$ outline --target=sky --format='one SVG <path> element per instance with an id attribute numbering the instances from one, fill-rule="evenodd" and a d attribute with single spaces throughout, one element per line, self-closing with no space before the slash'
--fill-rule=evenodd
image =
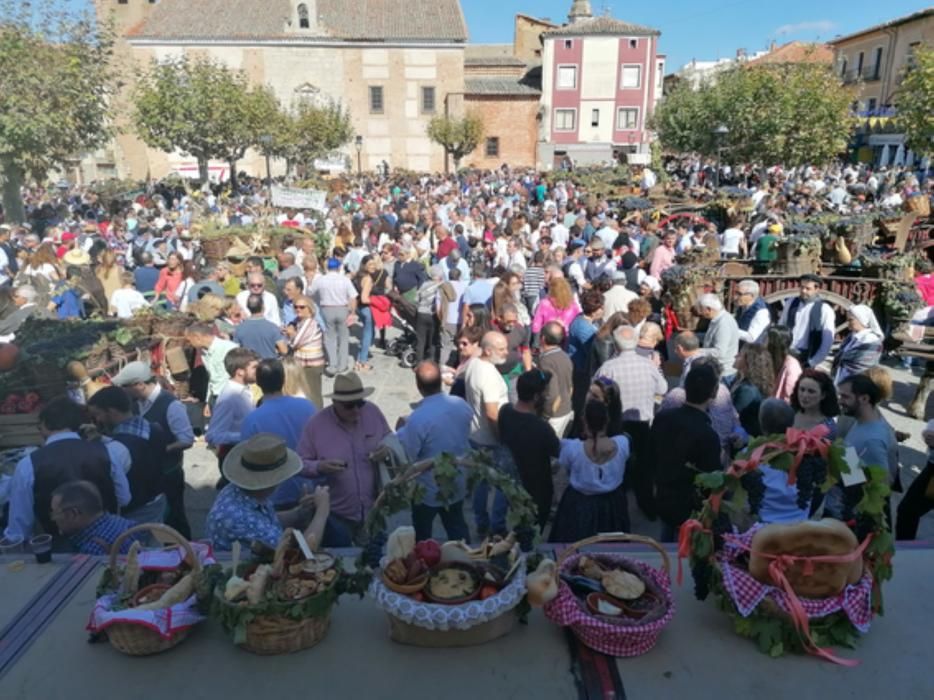
<path id="1" fill-rule="evenodd" d="M 617 0 L 590 0 L 594 14 L 601 14 L 606 9 L 615 18 L 652 27 L 661 31 L 659 51 L 667 56 L 666 71 L 673 72 L 693 59 L 708 60 L 735 56 L 736 49 L 745 48 L 750 53 L 767 48 L 772 40 L 779 44 L 794 40 L 810 41 L 830 39 L 923 9 L 931 0 L 754 0 L 650 0 L 640 3 Z M 564 23 L 573 0 L 461 0 L 472 43 L 511 43 L 513 39 L 514 14 L 521 13 Z M 67 0 L 75 6 L 90 6 L 92 0 Z"/>

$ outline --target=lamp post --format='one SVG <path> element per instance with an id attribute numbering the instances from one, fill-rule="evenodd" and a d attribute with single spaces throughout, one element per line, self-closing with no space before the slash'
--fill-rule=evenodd
<path id="1" fill-rule="evenodd" d="M 729 130 L 727 126 L 722 123 L 712 130 L 712 133 L 715 141 L 717 152 L 717 167 L 715 179 L 715 189 L 718 189 L 720 184 L 720 177 L 722 154 L 723 142 L 725 138 L 729 133 Z"/>
<path id="2" fill-rule="evenodd" d="M 357 154 L 358 177 L 362 175 L 362 159 L 361 154 L 363 143 L 363 136 L 358 134 L 355 139 L 355 146 Z"/>
<path id="3" fill-rule="evenodd" d="M 263 147 L 265 157 L 266 171 L 266 186 L 271 188 L 271 177 L 270 156 L 269 151 L 273 140 L 272 136 L 268 134 L 264 134 L 259 137 L 259 141 Z"/>

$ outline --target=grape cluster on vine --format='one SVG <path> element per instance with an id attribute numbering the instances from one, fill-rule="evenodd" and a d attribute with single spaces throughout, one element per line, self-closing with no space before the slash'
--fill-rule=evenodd
<path id="1" fill-rule="evenodd" d="M 694 593 L 697 600 L 702 601 L 706 599 L 710 592 L 709 586 L 712 569 L 707 559 L 697 559 L 692 563 L 691 570 L 694 586 Z"/>
<path id="2" fill-rule="evenodd" d="M 809 509 L 815 495 L 826 478 L 827 472 L 827 465 L 824 459 L 808 454 L 800 463 L 796 472 L 797 504 L 800 509 Z"/>
<path id="3" fill-rule="evenodd" d="M 743 475 L 740 479 L 741 484 L 747 494 L 750 515 L 758 515 L 763 501 L 766 489 L 762 472 L 758 470 L 753 470 Z"/>

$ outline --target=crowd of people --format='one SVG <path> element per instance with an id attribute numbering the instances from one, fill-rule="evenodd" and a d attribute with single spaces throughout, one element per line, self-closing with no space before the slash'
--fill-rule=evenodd
<path id="1" fill-rule="evenodd" d="M 179 401 L 169 381 L 147 361 L 129 363 L 83 405 L 72 396 L 56 398 L 38 415 L 46 444 L 20 459 L 8 484 L 7 537 L 27 537 L 37 528 L 58 535 L 60 545 L 98 554 L 133 522 L 164 521 L 190 536 L 184 501 L 184 454 L 201 434 L 218 458 L 222 479 L 203 534 L 220 550 L 257 541 L 274 546 L 284 526 L 307 529 L 329 547 L 364 543 L 363 522 L 375 503 L 383 460 L 407 463 L 479 451 L 521 482 L 535 502 L 541 535 L 560 543 L 631 528 L 630 507 L 661 523 L 661 539 L 671 541 L 697 504 L 694 475 L 725 468 L 751 438 L 796 427 L 843 438 L 862 464 L 887 467 L 898 489 L 897 435 L 877 408 L 891 394 L 891 380 L 879 365 L 884 335 L 871 307 L 854 305 L 848 312 L 849 335 L 837 348 L 834 308 L 821 298 L 821 277 L 801 276 L 798 295 L 780 310 L 770 309 L 754 280 L 740 282 L 735 301 L 705 293 L 696 302 L 697 329 L 683 330 L 669 311 L 661 277 L 689 247 L 716 245 L 724 258 L 746 257 L 777 237 L 787 216 L 822 209 L 860 211 L 890 204 L 891 197 L 920 190 L 914 173 L 875 173 L 844 166 L 828 169 L 772 170 L 754 186 L 752 220 L 692 229 L 664 228 L 566 181 L 507 169 L 447 176 L 364 178 L 330 195 L 327 212 L 264 209 L 263 184 L 244 177 L 240 193 L 159 188 L 123 204 L 104 202 L 88 191 L 28 192 L 29 225 L 0 225 L 0 336 L 10 342 L 29 317 L 80 318 L 95 314 L 125 319 L 153 305 L 193 314 L 184 336 L 205 383 L 197 400 Z M 462 465 L 454 494 L 443 497 L 430 471 L 420 476 L 425 498 L 410 508 L 418 538 L 430 536 L 437 516 L 449 539 L 472 539 L 506 531 L 509 505 L 504 494 L 483 485 L 468 495 Z M 412 381 L 421 401 L 393 426 L 371 397 L 372 352 L 386 352 L 397 338 L 410 339 L 416 364 Z M 855 502 L 850 488 L 800 504 L 795 487 L 767 474 L 762 520 L 785 523 L 822 514 L 849 520 Z M 247 226 L 265 215 L 290 233 L 264 241 L 266 248 L 208 263 L 199 237 L 205 219 L 219 226 Z M 931 508 L 929 465 L 905 494 L 894 520 L 899 538 L 914 538 L 920 517 Z M 688 186 L 696 171 L 677 163 L 670 173 Z M 934 425 L 923 436 L 934 448 Z"/>

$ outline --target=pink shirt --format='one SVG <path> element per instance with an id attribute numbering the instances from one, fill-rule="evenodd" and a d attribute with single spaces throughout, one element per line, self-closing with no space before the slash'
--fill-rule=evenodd
<path id="1" fill-rule="evenodd" d="M 654 251 L 650 271 L 650 275 L 660 281 L 663 272 L 674 265 L 676 254 L 675 249 L 670 249 L 663 245 L 658 245 Z"/>
<path id="2" fill-rule="evenodd" d="M 803 371 L 798 360 L 791 355 L 787 355 L 776 382 L 774 397 L 786 401 L 790 401 L 792 395 L 797 382 Z"/>
<path id="3" fill-rule="evenodd" d="M 376 496 L 376 468 L 369 462 L 368 455 L 379 447 L 381 441 L 391 430 L 379 407 L 366 401 L 359 412 L 359 421 L 352 427 L 347 427 L 337 419 L 332 405 L 315 414 L 306 424 L 296 450 L 303 463 L 303 476 L 314 478 L 323 477 L 330 488 L 331 512 L 353 522 L 362 522 L 372 506 Z M 346 462 L 347 467 L 339 472 L 327 475 L 319 474 L 318 465 L 321 460 L 340 460 Z"/>
<path id="4" fill-rule="evenodd" d="M 562 310 L 555 307 L 550 297 L 546 297 L 538 304 L 531 326 L 532 333 L 539 333 L 544 325 L 552 321 L 559 321 L 567 332 L 571 323 L 582 311 L 576 300 L 571 302 L 573 303 L 566 309 Z"/>

